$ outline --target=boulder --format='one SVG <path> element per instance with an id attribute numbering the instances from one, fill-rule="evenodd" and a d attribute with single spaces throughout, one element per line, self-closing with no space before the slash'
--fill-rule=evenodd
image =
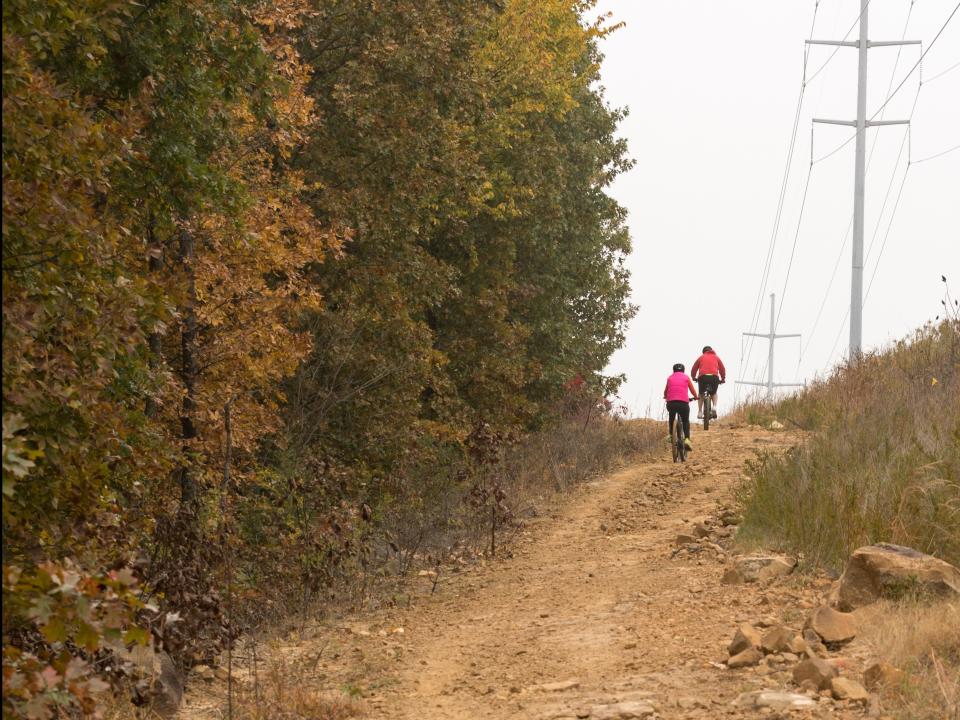
<path id="1" fill-rule="evenodd" d="M 690 534 L 685 533 L 681 533 L 676 536 L 674 543 L 678 547 L 691 544 L 695 544 L 697 542 L 697 538 Z"/>
<path id="2" fill-rule="evenodd" d="M 736 558 L 735 567 L 741 574 L 746 582 L 764 581 L 789 574 L 796 566 L 796 560 L 790 557 L 778 555 L 762 555 L 757 554 Z"/>
<path id="3" fill-rule="evenodd" d="M 708 538 L 711 534 L 711 530 L 705 523 L 701 522 L 695 525 L 693 529 L 693 534 L 700 538 Z"/>
<path id="4" fill-rule="evenodd" d="M 747 649 L 760 647 L 761 641 L 761 633 L 748 623 L 742 623 L 738 627 L 732 640 L 728 647 L 728 654 L 731 656 L 737 655 Z"/>
<path id="5" fill-rule="evenodd" d="M 796 636 L 796 633 L 783 625 L 776 625 L 769 628 L 763 635 L 761 639 L 760 646 L 763 651 L 769 654 L 782 652 L 789 649 L 791 643 Z"/>
<path id="6" fill-rule="evenodd" d="M 870 696 L 866 689 L 856 681 L 846 677 L 834 677 L 830 682 L 830 688 L 834 698 L 838 700 L 850 700 L 854 701 L 867 702 Z"/>
<path id="7" fill-rule="evenodd" d="M 169 655 L 163 651 L 156 651 L 152 647 L 135 645 L 131 650 L 125 650 L 119 654 L 122 661 L 131 665 L 133 677 L 138 678 L 133 691 L 135 704 L 148 708 L 152 716 L 163 718 L 173 718 L 181 705 L 185 685 L 184 678 Z"/>
<path id="8" fill-rule="evenodd" d="M 871 603 L 883 597 L 894 599 L 913 592 L 960 597 L 960 570 L 947 562 L 907 547 L 885 543 L 861 547 L 853 552 L 839 581 L 830 596 L 830 603 L 839 609 L 849 611 Z"/>
<path id="9" fill-rule="evenodd" d="M 814 610 L 806 623 L 805 628 L 811 629 L 828 645 L 845 643 L 853 639 L 857 633 L 857 626 L 855 617 L 850 613 L 840 612 L 829 607 L 823 606 Z"/>
<path id="10" fill-rule="evenodd" d="M 760 650 L 751 647 L 731 657 L 727 661 L 727 667 L 734 669 L 756 665 L 760 663 L 764 656 Z"/>
<path id="11" fill-rule="evenodd" d="M 863 676 L 864 684 L 869 691 L 880 691 L 886 688 L 895 688 L 901 685 L 904 680 L 906 675 L 903 671 L 888 663 L 884 662 L 879 662 L 872 665 L 865 670 Z"/>
<path id="12" fill-rule="evenodd" d="M 818 658 L 810 658 L 798 664 L 794 669 L 792 674 L 793 680 L 797 685 L 803 685 L 806 680 L 819 690 L 829 689 L 831 680 L 836 676 L 836 672 L 835 668 L 825 661 Z"/>

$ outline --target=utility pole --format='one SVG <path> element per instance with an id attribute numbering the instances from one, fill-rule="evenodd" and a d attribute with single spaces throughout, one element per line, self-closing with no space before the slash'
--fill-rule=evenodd
<path id="1" fill-rule="evenodd" d="M 771 400 L 774 387 L 798 387 L 803 385 L 798 383 L 777 383 L 773 382 L 774 372 L 774 343 L 776 339 L 800 337 L 800 334 L 776 334 L 775 329 L 775 294 L 770 294 L 770 331 L 766 334 L 747 332 L 743 333 L 744 336 L 767 338 L 769 342 L 767 368 L 767 382 L 735 381 L 739 384 L 767 387 L 767 401 Z"/>
<path id="2" fill-rule="evenodd" d="M 920 41 L 889 41 L 871 42 L 868 38 L 868 7 L 871 0 L 860 0 L 859 41 L 808 40 L 806 44 L 858 47 L 859 60 L 858 67 L 857 115 L 856 121 L 843 120 L 813 119 L 813 123 L 820 123 L 851 126 L 856 128 L 853 237 L 850 318 L 849 357 L 854 358 L 860 354 L 862 345 L 863 265 L 865 170 L 865 130 L 869 127 L 885 125 L 909 124 L 909 120 L 875 121 L 866 119 L 868 49 L 872 47 L 920 44 Z"/>

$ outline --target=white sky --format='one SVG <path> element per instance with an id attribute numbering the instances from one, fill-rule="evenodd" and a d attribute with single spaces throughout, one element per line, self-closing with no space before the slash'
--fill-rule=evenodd
<path id="1" fill-rule="evenodd" d="M 749 328 L 772 230 L 803 71 L 804 40 L 809 37 L 814 0 L 601 0 L 597 10 L 627 24 L 604 41 L 603 81 L 608 102 L 631 110 L 620 128 L 637 166 L 615 183 L 611 192 L 628 210 L 634 250 L 629 260 L 634 302 L 641 308 L 630 326 L 625 347 L 613 357 L 610 370 L 628 375 L 620 396 L 632 415 L 660 417 L 662 387 L 674 361 L 692 365 L 703 345 L 711 344 L 725 362 L 729 378 L 720 395 L 721 411 L 729 408 L 735 389 L 730 379 L 760 379 L 766 364 L 767 340 L 757 338 L 749 363 L 741 363 L 741 333 Z M 960 293 L 960 149 L 911 167 L 864 312 L 864 347 L 868 349 L 904 336 L 940 312 L 944 273 L 956 298 Z M 815 164 L 777 332 L 803 334 L 803 338 L 776 341 L 775 382 L 795 382 L 822 373 L 846 354 L 849 330 L 842 323 L 849 307 L 851 256 L 848 238 L 832 288 L 825 294 L 852 213 L 854 146 L 852 142 L 830 158 Z M 841 47 L 823 71 L 806 87 L 794 160 L 766 294 L 776 292 L 780 300 L 810 160 L 811 117 L 855 119 L 856 106 L 857 49 Z M 960 144 L 960 67 L 932 79 L 960 61 L 960 11 L 923 60 L 924 84 L 913 116 L 911 149 L 914 162 Z M 892 176 L 905 128 L 894 126 L 867 130 L 867 151 L 877 141 L 867 175 L 865 246 L 869 248 L 887 189 L 893 183 L 873 249 L 867 257 L 864 284 L 871 280 L 906 164 L 907 148 Z M 875 0 L 869 7 L 870 40 L 899 40 L 903 36 L 910 0 Z M 820 0 L 814 39 L 841 39 L 859 15 L 859 0 Z M 957 4 L 952 0 L 916 0 L 905 38 L 923 40 L 925 49 Z M 868 118 L 886 98 L 898 49 L 881 47 L 869 50 Z M 885 119 L 908 118 L 920 76 L 916 70 L 885 110 Z M 813 155 L 821 157 L 853 134 L 849 127 L 816 125 Z M 902 49 L 893 88 L 921 56 L 917 45 Z M 835 48 L 820 46 L 810 50 L 808 75 L 823 64 Z M 765 296 L 758 330 L 769 330 L 769 299 Z M 815 319 L 825 295 L 826 305 L 814 332 Z"/>

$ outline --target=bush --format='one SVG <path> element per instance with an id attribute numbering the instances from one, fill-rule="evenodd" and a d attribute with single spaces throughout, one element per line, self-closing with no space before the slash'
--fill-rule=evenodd
<path id="1" fill-rule="evenodd" d="M 952 320 L 926 327 L 889 348 L 851 362 L 801 392 L 770 407 L 744 408 L 744 418 L 775 416 L 814 432 L 800 445 L 783 455 L 765 455 L 749 465 L 748 478 L 740 490 L 745 513 L 741 536 L 749 542 L 763 542 L 803 552 L 811 562 L 839 568 L 855 547 L 881 541 L 907 545 L 960 564 L 960 385 L 960 321 Z"/>

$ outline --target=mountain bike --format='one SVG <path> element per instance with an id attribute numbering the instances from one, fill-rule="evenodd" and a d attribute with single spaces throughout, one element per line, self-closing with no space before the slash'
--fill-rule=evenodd
<path id="1" fill-rule="evenodd" d="M 709 430 L 710 420 L 716 418 L 716 413 L 713 408 L 714 394 L 709 392 L 703 392 L 701 394 L 703 398 L 703 430 Z M 718 384 L 723 384 L 724 381 L 719 381 Z"/>
<path id="2" fill-rule="evenodd" d="M 674 462 L 685 462 L 689 451 L 684 443 L 685 437 L 682 419 L 678 413 L 675 418 L 671 439 L 672 454 Z M 696 398 L 689 398 L 688 403 L 694 401 Z"/>

